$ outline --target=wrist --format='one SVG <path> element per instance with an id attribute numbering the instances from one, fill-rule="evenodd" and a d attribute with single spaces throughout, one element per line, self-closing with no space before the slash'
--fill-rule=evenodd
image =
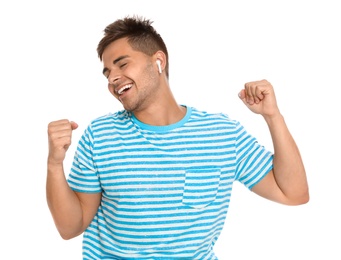
<path id="1" fill-rule="evenodd" d="M 48 159 L 47 164 L 48 169 L 52 170 L 55 169 L 63 169 L 63 162 L 60 162 Z"/>
<path id="2" fill-rule="evenodd" d="M 268 115 L 263 115 L 263 117 L 268 124 L 272 124 L 277 123 L 284 120 L 284 119 L 283 115 L 279 112 L 274 114 Z"/>

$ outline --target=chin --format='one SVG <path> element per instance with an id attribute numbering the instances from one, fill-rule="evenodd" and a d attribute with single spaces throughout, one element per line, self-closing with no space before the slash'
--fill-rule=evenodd
<path id="1" fill-rule="evenodd" d="M 134 107 L 126 105 L 123 105 L 123 107 L 126 111 L 131 112 L 132 112 L 136 109 Z"/>

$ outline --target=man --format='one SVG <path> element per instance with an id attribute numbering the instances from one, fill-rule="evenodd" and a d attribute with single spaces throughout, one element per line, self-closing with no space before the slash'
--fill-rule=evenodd
<path id="1" fill-rule="evenodd" d="M 304 166 L 298 149 L 277 106 L 274 90 L 271 84 L 265 80 L 247 82 L 238 96 L 252 112 L 262 115 L 269 128 L 274 148 L 274 154 L 266 150 L 244 128 L 238 121 L 230 119 L 227 115 L 210 113 L 178 104 L 173 96 L 168 82 L 169 72 L 167 48 L 161 37 L 152 26 L 150 20 L 139 17 L 126 17 L 108 25 L 97 49 L 99 57 L 104 66 L 103 73 L 108 80 L 108 91 L 123 104 L 124 110 L 97 118 L 90 123 L 80 139 L 68 179 L 64 176 L 63 161 L 71 141 L 72 132 L 79 125 L 66 119 L 51 122 L 48 127 L 49 148 L 47 182 L 47 202 L 59 233 L 65 239 L 70 239 L 83 233 L 83 259 L 217 259 L 212 249 L 223 227 L 229 204 L 233 182 L 238 181 L 257 194 L 269 200 L 288 205 L 306 204 L 310 199 Z"/>

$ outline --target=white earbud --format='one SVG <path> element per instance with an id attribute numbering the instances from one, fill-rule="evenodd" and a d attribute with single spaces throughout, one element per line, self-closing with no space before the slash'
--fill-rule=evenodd
<path id="1" fill-rule="evenodd" d="M 162 73 L 161 62 L 158 58 L 156 61 L 160 75 Z"/>

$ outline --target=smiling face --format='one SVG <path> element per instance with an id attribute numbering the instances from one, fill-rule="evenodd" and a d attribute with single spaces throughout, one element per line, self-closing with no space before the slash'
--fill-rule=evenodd
<path id="1" fill-rule="evenodd" d="M 126 38 L 122 38 L 108 45 L 104 51 L 102 57 L 104 67 L 103 72 L 104 76 L 108 79 L 108 89 L 122 104 L 125 109 L 132 112 L 147 109 L 153 102 L 157 102 L 158 98 L 157 98 L 161 93 L 159 86 L 160 84 L 157 66 L 156 65 L 156 55 L 152 56 L 149 56 L 141 52 L 133 50 Z"/>

